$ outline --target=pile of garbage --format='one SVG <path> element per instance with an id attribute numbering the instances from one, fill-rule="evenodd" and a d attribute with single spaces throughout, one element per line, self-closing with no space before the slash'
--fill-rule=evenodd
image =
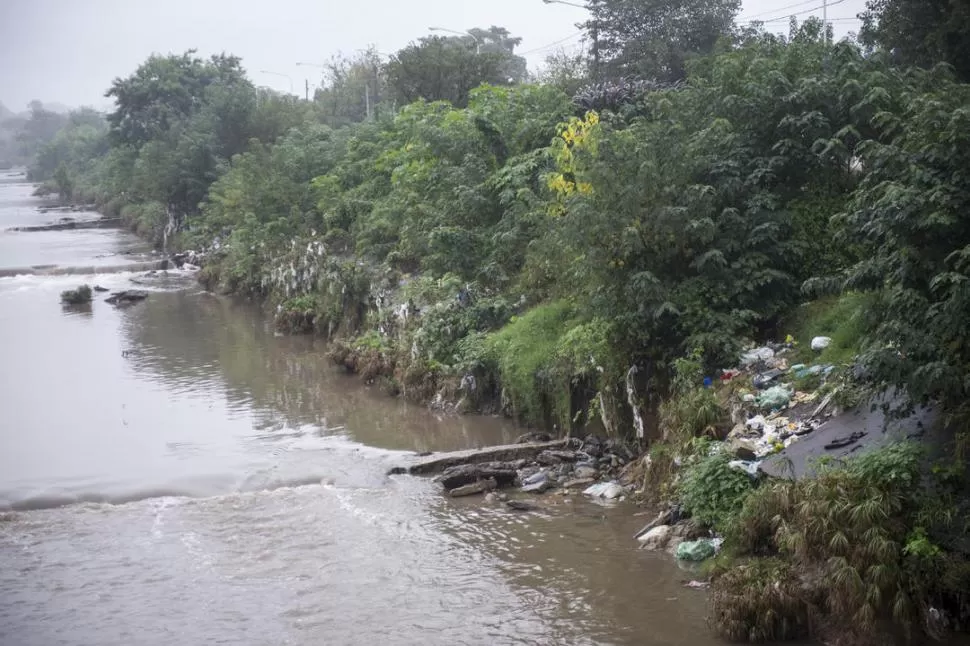
<path id="1" fill-rule="evenodd" d="M 817 390 L 807 392 L 796 390 L 795 383 L 810 377 L 817 377 L 816 385 L 822 385 L 834 370 L 834 366 L 822 364 L 807 365 L 802 363 L 790 365 L 789 357 L 793 354 L 795 346 L 790 337 L 785 343 L 764 346 L 749 350 L 742 355 L 739 368 L 722 371 L 721 381 L 728 381 L 746 376 L 750 378 L 754 390 L 737 390 L 738 401 L 732 402 L 734 426 L 726 438 L 727 448 L 737 459 L 731 462 L 731 466 L 755 476 L 763 458 L 782 450 L 814 431 L 831 415 L 831 398 L 822 398 Z M 815 337 L 810 346 L 819 353 L 833 342 L 829 337 Z"/>
<path id="2" fill-rule="evenodd" d="M 639 531 L 634 537 L 640 544 L 641 548 L 654 551 L 665 550 L 672 554 L 679 562 L 691 563 L 704 561 L 716 555 L 724 542 L 722 538 L 712 536 L 696 524 L 692 519 L 683 517 L 679 506 L 674 506 L 661 512 L 658 516 Z"/>
<path id="3" fill-rule="evenodd" d="M 834 370 L 833 365 L 792 363 L 796 347 L 790 336 L 785 342 L 752 348 L 742 354 L 738 367 L 721 371 L 720 380 L 725 385 L 732 385 L 730 403 L 734 426 L 717 450 L 729 452 L 734 459 L 728 465 L 755 478 L 759 477 L 762 461 L 817 430 L 834 412 L 831 407 L 831 396 L 821 397 L 819 389 Z M 713 557 L 720 549 L 722 539 L 699 527 L 690 519 L 682 516 L 679 506 L 673 505 L 633 536 L 643 549 L 668 551 L 683 563 L 699 562 Z M 816 336 L 811 343 L 812 349 L 818 354 L 832 343 L 832 338 Z M 798 384 L 818 386 L 815 390 L 808 391 L 796 389 Z M 714 380 L 709 378 L 704 384 L 711 386 Z M 745 380 L 744 386 L 730 383 Z"/>

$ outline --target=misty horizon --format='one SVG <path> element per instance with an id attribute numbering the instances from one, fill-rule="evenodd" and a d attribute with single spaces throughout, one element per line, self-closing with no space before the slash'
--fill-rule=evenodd
<path id="1" fill-rule="evenodd" d="M 130 75 L 150 54 L 178 54 L 193 48 L 203 57 L 224 52 L 239 57 L 254 85 L 303 96 L 305 85 L 320 86 L 323 71 L 300 62 L 322 65 L 338 54 L 349 55 L 372 46 L 386 57 L 429 34 L 429 27 L 436 26 L 457 31 L 500 26 L 523 40 L 516 52 L 526 58 L 531 72 L 540 68 L 546 56 L 561 49 L 572 51 L 588 46 L 578 25 L 587 15 L 584 9 L 562 4 L 546 4 L 541 0 L 496 0 L 486 3 L 423 0 L 420 11 L 388 0 L 376 0 L 367 5 L 293 0 L 265 3 L 250 0 L 193 2 L 174 0 L 161 6 L 105 0 L 76 3 L 63 0 L 8 0 L 0 4 L 0 57 L 16 64 L 4 66 L 0 80 L 0 101 L 10 112 L 23 113 L 31 100 L 40 100 L 48 109 L 90 107 L 100 111 L 112 110 L 114 103 L 103 95 L 114 79 Z M 745 0 L 738 20 L 783 18 L 765 25 L 770 31 L 787 32 L 786 14 L 796 13 L 799 20 L 822 14 L 807 2 L 804 9 L 778 10 L 792 4 L 767 0 Z M 844 0 L 830 5 L 829 14 L 837 38 L 857 29 L 858 22 L 849 20 L 864 9 L 864 0 Z"/>

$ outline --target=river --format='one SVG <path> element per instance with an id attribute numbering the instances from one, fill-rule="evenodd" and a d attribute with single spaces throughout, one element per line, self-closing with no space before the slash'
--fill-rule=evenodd
<path id="1" fill-rule="evenodd" d="M 0 644 L 7 646 L 225 644 L 241 645 L 368 644 L 718 644 L 705 626 L 706 594 L 682 587 L 691 577 L 665 555 L 638 551 L 631 536 L 646 521 L 634 507 L 549 496 L 539 513 L 518 513 L 474 499 L 450 500 L 428 479 L 384 474 L 402 452 L 469 448 L 512 440 L 519 430 L 500 418 L 440 416 L 371 391 L 327 364 L 320 339 L 276 336 L 257 307 L 205 293 L 190 278 L 154 288 L 146 302 L 118 310 L 97 297 L 89 309 L 64 309 L 58 293 L 86 282 L 114 289 L 130 288 L 137 274 L 107 270 L 153 257 L 142 242 L 121 230 L 91 230 L 15 233 L 9 227 L 47 223 L 64 214 L 41 214 L 22 174 L 1 172 L 0 188 L 0 269 L 43 265 L 104 267 L 94 276 L 17 276 L 0 278 L 0 408 Z"/>

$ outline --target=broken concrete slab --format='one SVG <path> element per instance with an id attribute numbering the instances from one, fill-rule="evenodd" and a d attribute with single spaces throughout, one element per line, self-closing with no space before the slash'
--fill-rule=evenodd
<path id="1" fill-rule="evenodd" d="M 435 454 L 418 460 L 410 465 L 396 466 L 389 471 L 389 475 L 408 473 L 418 475 L 424 475 L 440 473 L 449 467 L 463 465 L 513 461 L 521 459 L 533 459 L 543 451 L 564 448 L 570 440 L 565 439 L 560 441 L 505 445 Z"/>
<path id="2" fill-rule="evenodd" d="M 516 482 L 517 472 L 512 463 L 487 463 L 485 464 L 469 464 L 457 465 L 447 468 L 437 479 L 443 485 L 445 489 L 450 490 L 484 480 L 496 481 L 497 487 L 506 487 L 511 486 Z"/>

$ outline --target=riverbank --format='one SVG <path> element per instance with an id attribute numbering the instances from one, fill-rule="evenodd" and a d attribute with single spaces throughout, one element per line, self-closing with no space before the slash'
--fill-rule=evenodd
<path id="1" fill-rule="evenodd" d="M 951 537 L 965 528 L 967 422 L 970 418 L 970 348 L 964 326 L 970 280 L 966 116 L 970 87 L 949 68 L 913 69 L 852 42 L 832 43 L 823 25 L 810 21 L 783 39 L 755 30 L 735 33 L 667 85 L 618 78 L 576 88 L 556 82 L 476 87 L 459 95 L 393 103 L 364 119 L 339 122 L 323 119 L 320 101 L 294 101 L 255 89 L 235 57 L 154 56 L 108 91 L 118 103 L 106 120 L 79 113 L 38 156 L 31 173 L 67 198 L 96 202 L 166 249 L 203 250 L 202 282 L 212 292 L 235 294 L 270 308 L 275 330 L 323 337 L 332 361 L 377 390 L 441 411 L 493 413 L 553 435 L 633 444 L 647 455 L 633 461 L 637 493 L 685 511 L 712 540 L 683 550 L 703 557 L 721 537 L 724 557 L 773 557 L 751 569 L 742 561 L 713 582 L 719 632 L 735 639 L 806 634 L 825 639 L 818 627 L 835 626 L 858 642 L 886 640 L 876 629 L 889 625 L 924 637 L 963 628 L 966 550 Z M 917 457 L 907 446 L 885 446 L 861 455 L 887 417 L 825 420 L 830 402 L 846 411 L 889 393 L 898 413 L 938 406 L 949 449 L 941 456 Z M 502 480 L 560 479 L 549 464 L 533 475 L 505 464 L 451 489 L 486 489 Z M 763 603 L 751 607 L 737 591 L 750 582 L 764 591 Z M 589 449 L 574 462 L 591 469 Z M 805 508 L 827 521 L 806 522 Z"/>
<path id="2" fill-rule="evenodd" d="M 216 297 L 191 283 L 152 289 L 146 301 L 122 310 L 96 299 L 89 311 L 64 309 L 58 295 L 87 279 L 114 291 L 131 288 L 139 273 L 109 273 L 117 252 L 138 242 L 119 230 L 0 234 L 0 248 L 18 252 L 0 256 L 0 263 L 106 264 L 94 277 L 35 275 L 0 277 L 0 351 L 4 358 L 0 470 L 0 641 L 35 646 L 57 643 L 113 646 L 230 641 L 237 644 L 488 643 L 506 646 L 537 643 L 573 645 L 693 643 L 714 646 L 718 642 L 703 631 L 704 594 L 681 587 L 688 575 L 666 560 L 638 550 L 628 538 L 641 521 L 624 505 L 601 505 L 580 496 L 548 498 L 538 511 L 524 513 L 475 499 L 443 498 L 438 484 L 417 477 L 385 475 L 397 462 L 428 451 L 443 452 L 510 443 L 525 431 L 498 417 L 440 415 L 363 388 L 329 363 L 321 338 L 276 335 L 271 316 L 242 299 Z M 0 184 L 0 230 L 43 216 L 22 203 L 20 189 Z"/>
<path id="3" fill-rule="evenodd" d="M 710 571 L 713 575 L 713 607 L 709 615 L 715 630 L 728 638 L 754 640 L 814 636 L 828 640 L 828 634 L 813 626 L 815 616 L 829 611 L 805 583 L 797 568 L 805 565 L 795 553 L 788 554 L 784 545 L 775 543 L 772 514 L 783 514 L 784 510 L 752 512 L 766 501 L 782 496 L 808 495 L 798 484 L 790 486 L 776 479 L 751 479 L 745 471 L 753 462 L 742 457 L 764 457 L 776 453 L 775 442 L 798 438 L 794 448 L 805 446 L 806 438 L 847 435 L 844 416 L 834 418 L 844 425 L 835 431 L 826 431 L 817 416 L 830 414 L 825 405 L 826 394 L 788 392 L 787 399 L 776 412 L 759 410 L 761 396 L 793 380 L 804 386 L 812 380 L 794 379 L 793 373 L 803 370 L 807 376 L 816 376 L 810 366 L 768 360 L 783 359 L 785 352 L 803 356 L 783 344 L 771 350 L 770 358 L 765 351 L 753 352 L 759 358 L 742 371 L 730 369 L 730 378 L 721 382 L 717 389 L 704 389 L 696 385 L 703 380 L 696 374 L 687 380 L 687 389 L 666 403 L 668 410 L 661 415 L 659 430 L 663 435 L 682 434 L 677 442 L 654 441 L 648 453 L 639 457 L 599 446 L 594 450 L 589 444 L 603 442 L 588 434 L 575 447 L 560 449 L 548 447 L 546 454 L 468 469 L 456 464 L 438 479 L 452 498 L 470 496 L 475 509 L 545 514 L 552 508 L 563 514 L 570 507 L 572 499 L 606 500 L 637 495 L 650 499 L 661 499 L 674 506 L 649 531 L 636 534 L 646 538 L 644 545 L 680 554 L 682 543 L 707 545 L 711 538 L 725 537 L 724 550 L 711 571 L 704 569 L 684 577 L 679 584 L 705 580 Z M 910 489 L 914 476 L 913 463 L 890 456 L 889 460 L 878 463 L 878 469 L 854 477 L 850 467 L 830 475 L 841 487 L 853 477 L 873 479 L 886 474 L 906 474 L 905 486 Z M 460 313 L 475 305 L 473 293 L 459 291 L 453 303 L 441 301 L 420 307 L 412 301 L 403 309 L 404 324 L 395 329 L 407 331 L 408 317 L 413 326 L 428 308 Z M 361 342 L 366 333 L 351 341 L 326 346 L 331 361 L 350 347 L 356 364 L 366 366 L 368 362 L 382 363 L 388 360 L 380 347 Z M 730 453 L 707 453 L 710 445 L 698 444 L 693 439 L 723 426 L 717 415 L 731 417 L 744 433 L 728 432 Z M 434 404 L 438 411 L 472 410 L 470 406 L 456 406 L 434 382 L 424 381 L 424 398 L 411 393 L 411 398 Z M 382 291 L 369 300 L 358 319 L 362 326 L 374 321 L 372 314 L 383 296 L 385 307 L 402 316 L 393 305 L 408 284 L 406 280 L 400 291 Z M 949 604 L 933 605 L 941 623 L 931 628 L 942 631 L 960 627 L 959 596 Z M 225 269 L 213 270 L 211 251 L 204 253 L 175 254 L 174 262 L 203 265 L 199 276 L 204 282 Z M 925 527 L 918 519 L 901 520 L 905 533 L 895 537 L 902 550 L 915 551 L 923 537 L 916 528 Z M 260 304 L 270 310 L 274 329 L 286 328 L 297 309 Z M 303 310 L 309 321 L 300 331 L 312 331 L 305 341 L 314 344 L 313 336 L 330 337 L 334 328 L 322 329 L 315 318 L 315 310 Z M 765 596 L 754 602 L 740 591 L 761 585 L 786 591 L 787 597 Z M 678 424 L 671 408 L 684 407 L 696 416 L 691 423 L 698 426 L 686 429 Z M 380 386 L 371 390 L 388 392 L 386 379 L 399 369 L 394 361 L 388 373 L 374 372 L 370 384 Z M 860 635 L 858 627 L 842 626 L 837 630 L 860 641 L 875 634 L 866 626 Z M 473 392 L 478 386 L 476 375 L 468 373 L 454 392 Z M 874 480 L 867 485 L 880 492 L 893 492 L 894 482 Z M 787 619 L 779 623 L 764 623 L 762 616 L 768 609 Z M 790 402 L 799 410 L 810 408 L 813 412 L 802 420 L 786 410 Z M 712 403 L 722 412 L 704 421 L 705 403 Z M 584 491 L 597 484 L 612 488 L 609 496 Z M 328 285 L 326 293 L 348 293 L 339 282 Z M 342 261 L 345 273 L 365 266 L 346 260 Z M 928 542 L 920 556 L 932 560 L 934 543 Z M 72 500 L 126 500 L 115 493 L 114 498 L 93 498 L 82 495 Z M 951 595 L 963 584 L 957 578 L 944 593 Z M 909 508 L 926 507 L 921 498 L 908 501 Z M 841 448 L 837 457 L 846 457 L 853 448 L 852 443 Z M 186 495 L 184 490 L 162 488 L 168 494 Z M 863 529 L 857 526 L 851 540 L 860 540 Z M 803 423 L 811 427 L 809 434 L 797 434 Z M 830 618 L 829 626 L 840 626 L 837 614 Z M 939 598 L 940 592 L 925 591 L 926 598 Z M 343 322 L 354 316 L 354 311 L 341 313 Z M 678 516 L 692 516 L 691 521 L 676 522 Z M 345 370 L 349 354 L 338 361 Z M 763 560 L 766 552 L 776 554 L 773 560 Z M 760 415 L 761 426 L 748 424 Z M 807 589 L 803 596 L 795 595 L 794 589 Z M 713 396 L 713 400 L 697 395 L 703 391 Z M 773 461 L 784 460 L 783 454 L 771 456 Z M 632 530 L 626 539 L 633 550 Z M 515 486 L 511 496 L 502 487 Z M 724 496 L 728 490 L 736 492 L 732 499 Z M 337 336 L 349 328 L 337 326 Z M 303 481 L 283 483 L 284 488 Z M 819 365 L 819 374 L 825 371 L 825 364 Z M 738 455 L 740 449 L 754 454 Z M 764 456 L 756 454 L 764 449 L 769 452 Z M 399 337 L 412 343 L 414 337 Z M 826 475 L 815 480 L 824 484 Z M 853 563 L 854 568 L 869 567 Z M 727 558 L 735 561 L 729 568 Z M 785 436 L 783 428 L 792 428 Z M 840 521 L 839 527 L 851 526 Z M 809 571 L 818 572 L 814 564 Z M 778 430 L 767 431 L 769 425 Z"/>
<path id="4" fill-rule="evenodd" d="M 588 455 L 550 456 L 546 462 L 503 463 L 447 474 L 443 481 L 449 494 L 485 498 L 486 508 L 495 503 L 492 491 L 513 485 L 519 493 L 508 502 L 534 512 L 561 498 L 578 495 L 595 484 L 614 487 L 618 497 L 634 496 L 672 506 L 665 523 L 686 515 L 692 520 L 651 528 L 645 544 L 703 560 L 721 548 L 723 556 L 714 561 L 711 623 L 716 632 L 731 639 L 832 638 L 821 626 L 834 626 L 860 643 L 889 639 L 870 622 L 842 623 L 850 613 L 827 606 L 808 582 L 822 580 L 826 589 L 836 585 L 817 561 L 839 553 L 820 546 L 812 555 L 800 554 L 776 539 L 776 516 L 797 527 L 793 507 L 771 508 L 776 496 L 804 497 L 804 504 L 822 504 L 814 487 L 858 487 L 877 496 L 902 494 L 892 477 L 906 480 L 907 503 L 887 513 L 896 525 L 887 528 L 872 523 L 852 526 L 845 518 L 824 532 L 842 531 L 855 544 L 867 532 L 885 532 L 895 551 L 881 565 L 899 567 L 898 581 L 873 583 L 908 588 L 906 614 L 895 617 L 899 625 L 939 634 L 963 628 L 961 547 L 926 537 L 947 531 L 905 510 L 927 509 L 923 491 L 911 487 L 925 467 L 890 447 L 789 485 L 776 467 L 773 477 L 759 475 L 772 464 L 784 464 L 786 450 L 797 451 L 823 437 L 818 455 L 841 460 L 883 434 L 882 422 L 828 420 L 834 430 L 825 429 L 826 418 L 854 398 L 843 368 L 809 360 L 789 343 L 747 353 L 755 358 L 744 365 L 729 364 L 718 388 L 704 388 L 701 363 L 681 362 L 683 373 L 653 424 L 641 423 L 645 437 L 653 438 L 645 455 L 623 459 L 634 465 L 623 472 L 597 469 L 601 465 Z M 378 391 L 447 412 L 499 411 L 512 418 L 524 410 L 554 431 L 558 421 L 570 420 L 564 428 L 583 438 L 624 426 L 606 414 L 589 417 L 589 402 L 603 400 L 604 392 L 584 394 L 584 383 L 537 382 L 518 391 L 539 393 L 534 400 L 506 396 L 501 362 L 525 357 L 531 366 L 548 365 L 557 351 L 543 341 L 561 334 L 573 313 L 566 302 L 503 312 L 511 321 L 503 330 L 482 339 L 481 361 L 464 370 L 427 360 L 419 350 L 440 341 L 439 335 L 475 327 L 461 322 L 495 314 L 495 300 L 457 282 L 444 283 L 391 271 L 353 258 L 331 256 L 324 244 L 293 242 L 291 253 L 262 270 L 267 292 L 254 298 L 270 310 L 276 330 L 324 337 L 330 359 Z M 233 292 L 225 274 L 232 255 L 217 248 L 183 257 L 203 266 L 198 276 L 207 287 Z M 766 595 L 753 605 L 740 590 L 753 585 L 777 586 L 788 596 Z M 628 374 L 626 405 L 637 411 L 638 381 Z M 844 355 L 853 345 L 836 327 L 833 352 Z M 948 491 L 934 490 L 936 500 L 952 500 L 962 485 L 943 483 Z M 592 482 L 574 485 L 577 470 L 596 469 Z M 305 280 L 313 281 L 314 295 L 283 299 L 282 294 L 305 292 Z M 851 571 L 864 572 L 878 563 L 848 560 Z M 931 607 L 939 621 L 913 620 Z M 843 602 L 864 608 L 866 603 L 846 592 Z M 697 438 L 728 438 L 726 448 Z M 837 455 L 826 450 L 827 444 L 845 440 Z M 956 500 L 938 513 L 943 517 L 960 508 Z M 770 609 L 781 620 L 765 623 L 761 616 Z M 795 471 L 802 475 L 808 462 L 802 457 Z M 860 501 L 845 493 L 846 509 Z M 630 414 L 627 429 L 637 429 L 636 417 Z M 838 389 L 847 389 L 836 404 L 832 402 Z M 802 338 L 803 348 L 814 344 L 814 338 Z M 873 617 L 887 611 L 872 606 Z M 931 466 L 951 472 L 945 463 Z M 931 587 L 931 576 L 944 583 Z M 882 586 L 874 594 L 889 594 Z"/>

